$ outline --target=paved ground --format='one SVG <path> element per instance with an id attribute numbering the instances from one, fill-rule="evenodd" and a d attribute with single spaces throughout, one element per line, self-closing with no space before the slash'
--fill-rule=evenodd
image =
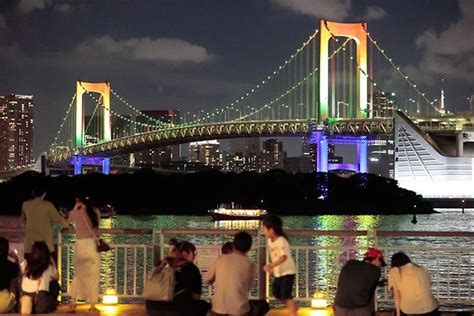
<path id="1" fill-rule="evenodd" d="M 117 315 L 128 316 L 146 316 L 145 308 L 144 305 L 134 304 L 120 304 L 112 306 L 100 305 L 98 307 L 101 316 L 113 316 Z M 312 310 L 308 308 L 301 308 L 298 313 L 298 315 L 303 316 L 332 316 L 332 310 Z M 272 309 L 266 316 L 283 316 L 287 315 L 287 311 L 284 309 Z M 88 312 L 88 305 L 83 306 L 79 306 L 75 314 L 80 315 L 99 315 L 98 313 L 94 314 Z M 56 315 L 72 316 L 74 314 L 68 313 L 64 313 L 65 309 L 63 306 L 60 306 L 55 314 Z M 40 314 L 34 314 L 37 315 L 42 315 Z"/>
<path id="2" fill-rule="evenodd" d="M 111 306 L 103 305 L 98 306 L 101 316 L 113 316 L 117 315 L 128 316 L 146 316 L 145 308 L 144 305 L 136 304 L 120 304 Z M 298 312 L 298 316 L 333 316 L 333 312 L 331 308 L 321 310 L 317 310 L 309 308 L 301 308 Z M 286 309 L 278 308 L 273 308 L 266 316 L 286 316 L 287 313 Z M 79 306 L 76 312 L 76 315 L 100 315 L 97 313 L 93 314 L 88 312 L 88 305 L 83 306 Z M 71 316 L 75 314 L 68 313 L 64 313 L 66 307 L 60 306 L 55 315 Z M 474 315 L 474 313 L 470 312 L 460 314 L 453 312 L 443 312 L 442 316 L 469 315 Z M 393 311 L 379 311 L 376 316 L 393 316 Z M 15 314 L 7 314 L 11 316 Z M 38 316 L 42 314 L 34 314 Z"/>

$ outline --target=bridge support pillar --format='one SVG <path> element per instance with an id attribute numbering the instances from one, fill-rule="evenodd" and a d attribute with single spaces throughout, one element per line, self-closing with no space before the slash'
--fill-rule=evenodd
<path id="1" fill-rule="evenodd" d="M 368 142 L 366 136 L 361 136 L 358 142 L 357 143 L 357 162 L 359 166 L 359 172 L 362 173 L 367 173 L 368 171 Z"/>
<path id="2" fill-rule="evenodd" d="M 110 174 L 110 158 L 103 158 L 102 163 L 102 173 L 108 175 Z"/>
<path id="3" fill-rule="evenodd" d="M 464 141 L 463 134 L 464 133 L 460 132 L 456 134 L 456 152 L 458 157 L 462 157 L 464 154 Z"/>
<path id="4" fill-rule="evenodd" d="M 316 139 L 316 147 L 317 152 L 316 171 L 319 172 L 328 172 L 328 142 L 327 137 L 322 133 L 324 132 L 317 132 L 315 133 Z"/>
<path id="5" fill-rule="evenodd" d="M 73 163 L 74 163 L 74 175 L 77 175 L 82 174 L 82 156 L 76 156 Z"/>

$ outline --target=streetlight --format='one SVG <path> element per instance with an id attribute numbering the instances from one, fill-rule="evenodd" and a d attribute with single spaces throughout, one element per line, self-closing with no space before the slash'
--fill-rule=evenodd
<path id="1" fill-rule="evenodd" d="M 337 116 L 338 118 L 342 117 L 340 115 L 341 110 L 340 112 L 340 105 L 344 105 L 347 107 L 345 108 L 348 109 L 349 103 L 342 101 L 338 101 L 337 104 Z M 343 114 L 345 118 L 346 115 L 344 115 L 345 114 L 348 112 L 347 111 L 346 109 L 345 113 L 342 110 Z"/>

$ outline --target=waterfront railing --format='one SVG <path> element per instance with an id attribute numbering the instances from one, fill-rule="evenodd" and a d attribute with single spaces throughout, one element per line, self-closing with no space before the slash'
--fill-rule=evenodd
<path id="1" fill-rule="evenodd" d="M 336 291 L 339 272 L 344 263 L 351 258 L 361 259 L 368 246 L 378 247 L 383 250 L 388 264 L 392 254 L 399 251 L 404 251 L 411 257 L 412 261 L 427 268 L 431 275 L 433 292 L 443 305 L 474 305 L 474 286 L 472 258 L 474 254 L 474 232 L 389 231 L 327 230 L 291 230 L 287 232 L 290 237 L 292 252 L 297 268 L 295 287 L 296 300 L 309 302 L 316 297 L 332 300 Z M 220 248 L 225 241 L 231 241 L 234 234 L 241 230 L 222 229 L 100 229 L 100 235 L 111 244 L 112 250 L 101 255 L 100 291 L 102 295 L 113 293 L 122 302 L 140 302 L 146 277 L 156 263 L 169 252 L 168 242 L 171 237 L 193 242 L 198 249 L 196 263 L 204 275 L 214 260 L 220 255 Z M 259 267 L 254 287 L 251 292 L 252 298 L 272 299 L 270 290 L 272 281 L 271 276 L 263 272 L 262 267 L 269 259 L 265 238 L 258 230 L 246 230 L 255 238 L 249 256 Z M 57 254 L 63 294 L 66 298 L 70 290 L 69 286 L 74 274 L 74 235 L 67 232 L 57 232 Z M 12 240 L 13 247 L 21 247 L 23 232 L 16 229 L 0 229 L 0 234 Z M 376 295 L 378 304 L 388 304 L 393 301 L 386 286 L 380 286 Z M 204 286 L 203 297 L 209 299 L 212 295 L 212 287 Z M 389 267 L 382 269 L 383 278 L 387 277 Z"/>

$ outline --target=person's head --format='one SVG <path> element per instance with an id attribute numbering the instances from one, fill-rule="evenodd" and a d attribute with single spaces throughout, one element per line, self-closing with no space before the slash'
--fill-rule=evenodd
<path id="1" fill-rule="evenodd" d="M 226 242 L 226 244 L 225 242 L 221 248 L 221 253 L 224 254 L 228 254 L 232 252 L 234 248 L 234 247 L 232 242 Z M 235 237 L 234 240 L 235 242 Z"/>
<path id="2" fill-rule="evenodd" d="M 234 250 L 245 254 L 246 253 L 251 249 L 252 243 L 252 237 L 249 233 L 245 232 L 239 232 L 234 236 L 233 245 Z"/>
<path id="3" fill-rule="evenodd" d="M 31 253 L 27 263 L 26 276 L 31 279 L 35 279 L 39 278 L 48 267 L 50 263 L 51 259 L 51 255 L 48 246 L 43 242 L 35 242 L 32 247 Z"/>
<path id="4" fill-rule="evenodd" d="M 364 255 L 364 261 L 373 264 L 373 265 L 378 267 L 382 267 L 386 266 L 383 253 L 382 251 L 376 248 L 368 248 L 368 249 Z"/>
<path id="5" fill-rule="evenodd" d="M 0 237 L 0 262 L 2 261 L 6 261 L 8 257 L 9 251 L 9 243 L 7 239 L 3 237 Z"/>
<path id="6" fill-rule="evenodd" d="M 191 243 L 187 241 L 182 241 L 178 243 L 177 248 L 182 258 L 183 259 L 190 262 L 194 262 L 194 261 L 196 257 L 196 247 Z"/>
<path id="7" fill-rule="evenodd" d="M 99 221 L 96 213 L 94 210 L 93 205 L 89 197 L 87 196 L 78 196 L 76 199 L 76 203 L 81 207 L 79 208 L 84 207 L 87 214 L 94 229 L 99 227 Z"/>
<path id="8" fill-rule="evenodd" d="M 178 240 L 175 238 L 171 238 L 168 243 L 169 247 L 170 245 L 170 250 L 168 256 L 173 257 L 179 257 L 179 252 L 177 248 L 179 244 Z"/>
<path id="9" fill-rule="evenodd" d="M 32 193 L 35 198 L 45 198 L 46 194 L 46 188 L 44 184 L 42 183 L 37 183 L 33 188 L 33 189 Z"/>
<path id="10" fill-rule="evenodd" d="M 392 268 L 396 267 L 400 267 L 405 265 L 411 262 L 410 258 L 404 253 L 402 252 L 396 252 L 391 258 L 391 266 Z"/>
<path id="11" fill-rule="evenodd" d="M 264 218 L 262 228 L 263 226 L 263 232 L 267 239 L 268 238 L 278 238 L 276 237 L 282 236 L 288 240 L 287 236 L 283 230 L 283 224 L 281 218 L 276 215 L 270 214 Z"/>

